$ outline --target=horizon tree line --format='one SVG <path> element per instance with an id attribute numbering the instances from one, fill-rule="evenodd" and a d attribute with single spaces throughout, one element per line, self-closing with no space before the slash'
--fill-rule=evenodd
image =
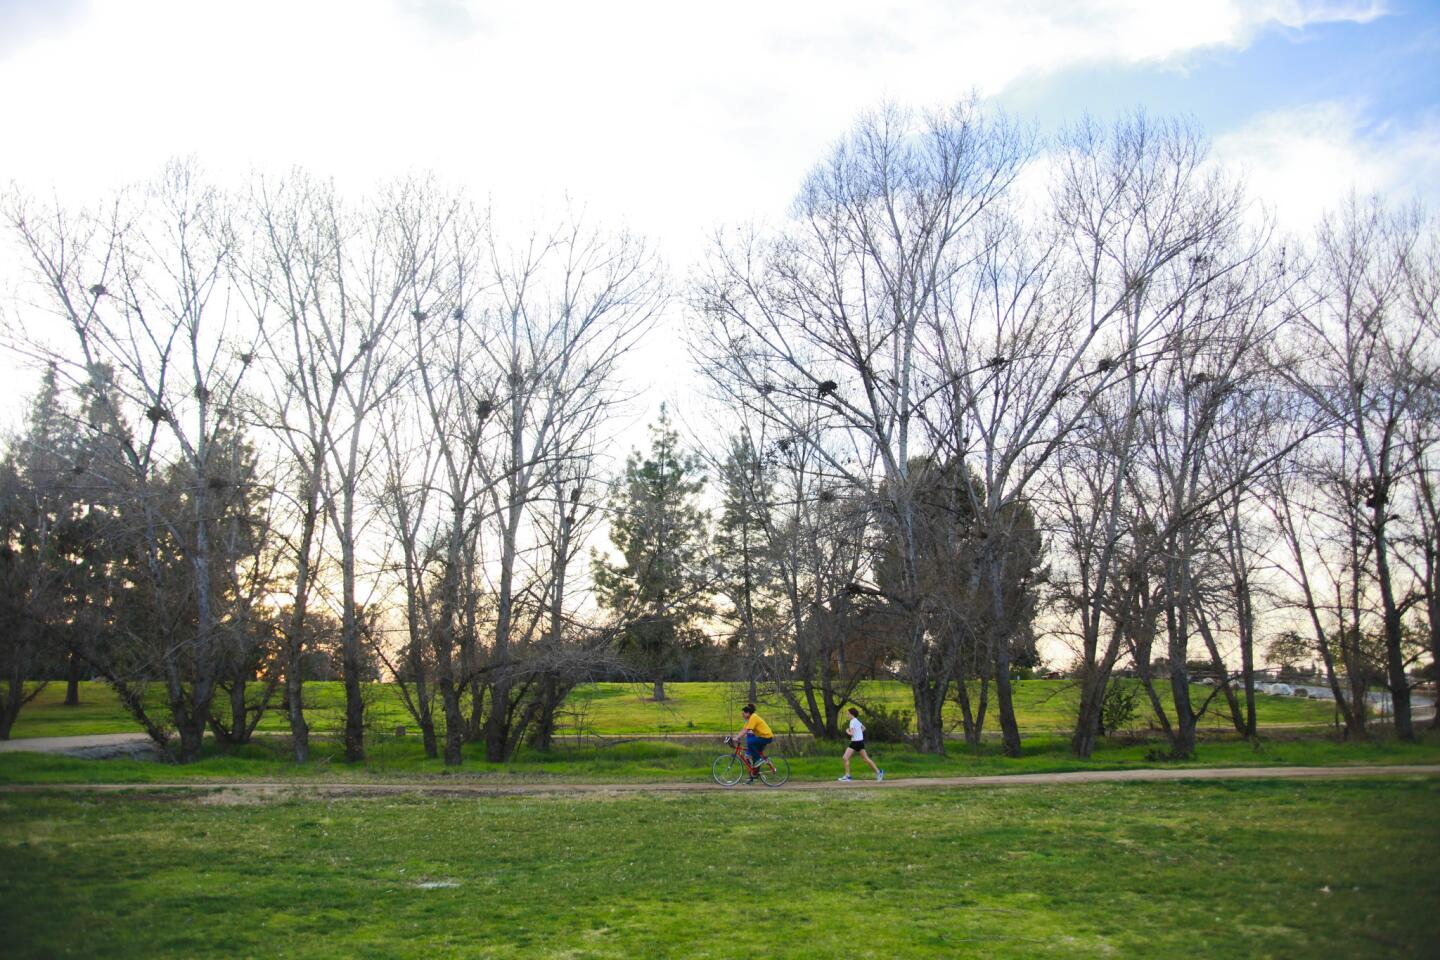
<path id="1" fill-rule="evenodd" d="M 1133 114 L 1108 125 L 1084 120 L 1050 141 L 970 100 L 923 115 L 892 106 L 862 118 L 806 179 L 783 222 L 723 229 L 678 300 L 645 241 L 567 217 L 512 240 L 468 199 L 425 178 L 404 179 L 356 201 L 302 171 L 224 192 L 183 162 L 101 207 L 74 210 L 7 193 L 3 220 L 28 273 L 8 325 L 11 351 L 43 368 L 41 388 L 0 466 L 4 582 L 0 738 L 54 664 L 104 678 L 151 736 L 193 761 L 207 729 L 226 742 L 246 742 L 266 709 L 284 709 L 297 762 L 310 756 L 304 680 L 332 653 L 345 687 L 344 752 L 364 758 L 366 680 L 392 678 L 430 756 L 458 765 L 469 741 L 500 762 L 528 741 L 548 748 L 574 685 L 620 674 L 646 679 L 655 700 L 683 662 L 781 699 L 813 736 L 833 738 L 863 679 L 894 674 L 910 686 L 918 748 L 943 753 L 952 716 L 972 745 L 995 717 L 1006 754 L 1021 751 L 1013 677 L 1036 663 L 1039 639 L 1062 642 L 1074 657 L 1074 752 L 1090 755 L 1131 672 L 1175 756 L 1192 756 L 1204 713 L 1223 709 L 1241 735 L 1255 736 L 1256 665 L 1266 658 L 1319 661 L 1349 736 L 1366 735 L 1370 687 L 1389 691 L 1398 735 L 1413 738 L 1412 675 L 1440 658 L 1440 521 L 1435 452 L 1440 244 L 1423 212 L 1345 197 L 1309 241 L 1280 235 L 1189 124 Z M 663 407 L 649 446 L 612 475 L 606 452 L 628 396 L 620 359 L 681 301 L 689 307 L 689 349 L 716 411 L 716 428 L 688 450 Z M 1219 681 L 1195 700 L 1197 669 Z"/>

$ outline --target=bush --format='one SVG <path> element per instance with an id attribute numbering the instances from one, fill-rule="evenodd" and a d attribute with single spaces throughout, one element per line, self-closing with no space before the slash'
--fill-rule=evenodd
<path id="1" fill-rule="evenodd" d="M 882 743 L 904 743 L 910 735 L 912 716 L 911 712 L 897 708 L 891 710 L 882 705 L 861 708 L 862 712 L 866 740 Z"/>
<path id="2" fill-rule="evenodd" d="M 1108 686 L 1102 703 L 1101 730 L 1102 734 L 1109 734 L 1121 728 L 1130 726 L 1138 711 L 1139 690 L 1138 685 L 1112 682 Z"/>

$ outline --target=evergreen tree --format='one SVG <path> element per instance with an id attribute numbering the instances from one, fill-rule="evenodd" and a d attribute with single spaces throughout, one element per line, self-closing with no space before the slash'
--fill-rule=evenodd
<path id="1" fill-rule="evenodd" d="M 695 622 L 712 614 L 707 595 L 709 583 L 704 571 L 708 516 L 695 501 L 704 483 L 698 458 L 681 450 L 679 439 L 663 405 L 658 420 L 651 428 L 651 450 L 647 457 L 634 450 L 626 462 L 623 486 L 612 496 L 610 538 L 624 559 L 618 566 L 597 555 L 591 560 L 599 603 L 622 618 L 619 649 L 653 680 L 655 700 L 665 699 L 663 682 L 667 671 L 681 650 L 703 646 L 704 637 Z"/>
<path id="2" fill-rule="evenodd" d="M 918 456 L 910 461 L 907 496 L 914 508 L 916 570 L 907 577 L 894 524 L 882 532 L 873 566 L 880 593 L 890 601 L 897 638 L 906 636 L 909 618 L 919 617 L 930 639 L 928 682 L 917 697 L 932 713 L 916 719 L 940 730 L 941 710 L 952 689 L 959 704 L 967 742 L 979 743 L 998 645 L 1005 644 L 1006 660 L 1013 668 L 1038 663 L 1033 623 L 1037 605 L 1036 586 L 1043 565 L 1044 547 L 1032 509 L 1026 502 L 1013 503 L 1003 510 L 994 526 L 987 529 L 980 521 L 976 506 L 983 503 L 986 491 L 980 478 L 962 464 Z M 991 552 L 1000 556 L 999 602 L 1006 615 L 997 618 L 995 585 L 987 576 Z M 973 710 L 966 683 L 980 680 L 980 702 Z"/>
<path id="3" fill-rule="evenodd" d="M 731 627 L 730 649 L 739 654 L 750 687 L 748 698 L 752 703 L 757 696 L 756 684 L 766 651 L 765 636 L 773 628 L 778 612 L 776 593 L 779 588 L 779 573 L 772 546 L 771 533 L 773 482 L 747 433 L 731 438 L 729 452 L 720 470 L 723 487 L 722 507 L 715 538 L 715 567 L 719 576 L 717 591 L 729 604 L 719 612 Z"/>
<path id="4" fill-rule="evenodd" d="M 77 562 L 77 514 L 69 483 L 74 450 L 55 370 L 52 366 L 43 377 L 40 391 L 31 406 L 23 437 L 8 442 L 0 463 L 0 585 L 0 740 L 8 739 L 10 729 L 22 706 L 39 692 L 39 685 L 26 689 L 26 681 L 52 675 L 68 652 L 67 637 L 73 573 Z"/>

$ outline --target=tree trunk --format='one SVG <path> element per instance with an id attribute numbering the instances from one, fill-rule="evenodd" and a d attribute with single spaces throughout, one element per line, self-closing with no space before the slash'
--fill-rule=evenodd
<path id="1" fill-rule="evenodd" d="M 661 702 L 666 700 L 666 696 L 663 679 L 655 679 L 653 682 L 653 700 L 657 702 Z"/>
<path id="2" fill-rule="evenodd" d="M 1395 598 L 1389 565 L 1388 543 L 1385 532 L 1387 501 L 1377 495 L 1375 513 L 1376 534 L 1374 547 L 1376 566 L 1376 578 L 1380 587 L 1384 615 L 1387 673 L 1394 713 L 1394 723 L 1397 736 L 1402 740 L 1415 741 L 1412 719 L 1411 700 L 1402 643 L 1402 617 Z"/>
<path id="3" fill-rule="evenodd" d="M 1092 756 L 1102 730 L 1102 710 L 1104 694 L 1107 684 L 1093 684 L 1088 680 L 1083 682 L 1076 724 L 1071 741 L 1071 750 L 1074 755 L 1081 758 L 1088 758 Z"/>
<path id="4" fill-rule="evenodd" d="M 1096 664 L 1087 670 L 1081 680 L 1081 693 L 1075 730 L 1072 735 L 1071 750 L 1078 757 L 1089 759 L 1097 745 L 1099 737 L 1103 735 L 1103 713 L 1105 697 L 1110 681 L 1110 670 L 1107 665 Z"/>
<path id="5" fill-rule="evenodd" d="M 341 632 L 342 652 L 342 671 L 345 694 L 344 746 L 346 759 L 351 762 L 362 762 L 365 758 L 364 731 L 364 711 L 361 677 L 363 667 L 357 607 L 354 504 L 355 492 L 353 486 L 346 486 L 343 496 L 343 518 L 337 526 L 340 543 L 341 562 L 342 626 Z M 351 439 L 350 462 L 354 464 L 358 455 L 358 430 Z"/>
<path id="6" fill-rule="evenodd" d="M 988 706 L 989 690 L 989 677 L 981 676 L 978 703 L 972 710 L 967 680 L 961 679 L 956 683 L 957 700 L 961 708 L 965 742 L 968 746 L 977 747 L 982 743 L 985 718 Z"/>
<path id="7" fill-rule="evenodd" d="M 470 712 L 467 722 L 465 737 L 467 742 L 478 742 L 484 739 L 485 719 L 484 707 L 486 700 L 486 687 L 479 677 L 474 677 L 469 681 L 470 703 Z"/>
<path id="8" fill-rule="evenodd" d="M 1428 636 L 1433 669 L 1440 670 L 1440 575 L 1440 560 L 1433 540 L 1428 540 L 1425 550 L 1426 558 L 1426 605 L 1428 617 Z M 1440 683 L 1436 683 L 1436 700 L 1430 723 L 1430 729 L 1440 729 Z"/>
<path id="9" fill-rule="evenodd" d="M 1096 659 L 1099 641 L 1100 619 L 1097 602 L 1095 606 L 1096 612 L 1092 623 L 1087 626 L 1087 654 L 1081 681 L 1081 696 L 1075 729 L 1072 735 L 1072 752 L 1078 757 L 1089 758 L 1098 744 L 1098 739 L 1106 733 L 1103 723 L 1104 702 L 1124 638 L 1124 629 L 1120 619 L 1112 619 L 1109 641 L 1102 658 Z M 1126 596 L 1125 607 L 1133 607 L 1133 596 Z"/>
<path id="10" fill-rule="evenodd" d="M 1197 625 L 1211 659 L 1211 666 L 1217 675 L 1216 681 L 1226 700 L 1235 730 L 1243 737 L 1248 737 L 1246 716 L 1242 711 L 1236 695 L 1230 685 L 1227 671 L 1207 619 L 1202 615 L 1197 615 Z"/>
<path id="11" fill-rule="evenodd" d="M 512 737 L 511 724 L 511 687 L 513 679 L 509 661 L 514 611 L 514 582 L 518 534 L 523 510 L 528 492 L 512 473 L 506 504 L 508 512 L 501 542 L 498 586 L 495 611 L 496 623 L 491 655 L 494 670 L 490 684 L 490 711 L 486 720 L 484 737 L 487 762 L 497 763 L 508 760 Z M 512 419 L 510 461 L 517 470 L 524 459 L 522 448 L 520 394 L 517 390 L 511 397 Z M 518 361 L 512 368 L 512 377 L 520 377 Z"/>
<path id="12" fill-rule="evenodd" d="M 1244 700 L 1244 737 L 1254 739 L 1258 734 L 1254 684 L 1254 643 L 1255 619 L 1248 575 L 1238 579 L 1236 584 L 1239 609 L 1238 637 L 1241 656 L 1241 669 Z"/>
<path id="13" fill-rule="evenodd" d="M 556 715 L 558 708 L 557 685 L 552 675 L 547 674 L 541 679 L 537 697 L 539 706 L 535 722 L 535 732 L 533 738 L 533 745 L 539 752 L 546 753 L 552 749 Z"/>
<path id="14" fill-rule="evenodd" d="M 1172 661 L 1170 673 L 1172 692 L 1176 714 L 1176 726 L 1174 735 L 1171 740 L 1174 759 L 1189 759 L 1195 755 L 1196 745 L 1196 721 L 1190 696 L 1188 675 L 1182 660 L 1178 666 Z"/>
<path id="15" fill-rule="evenodd" d="M 1242 629 L 1241 649 L 1242 663 L 1242 679 L 1245 704 L 1245 715 L 1244 734 L 1247 739 L 1254 739 L 1258 732 L 1255 695 L 1253 639 L 1253 629 L 1247 630 Z"/>
<path id="16" fill-rule="evenodd" d="M 810 681 L 801 679 L 803 697 L 788 683 L 778 680 L 773 687 L 815 740 L 830 739 L 834 737 L 827 729 L 827 716 L 831 711 L 831 705 L 827 702 L 822 705 L 815 697 L 814 685 Z M 833 709 L 837 717 L 839 708 L 837 704 Z"/>
<path id="17" fill-rule="evenodd" d="M 956 700 L 961 710 L 962 725 L 966 744 L 973 747 L 978 745 L 980 741 L 980 732 L 976 724 L 970 701 L 967 679 L 962 677 L 957 680 L 956 687 Z"/>
<path id="18" fill-rule="evenodd" d="M 184 765 L 200 760 L 204 732 L 209 710 L 195 709 L 182 715 L 182 711 L 175 711 L 179 744 L 178 761 Z"/>
<path id="19" fill-rule="evenodd" d="M 247 682 L 242 679 L 237 679 L 231 684 L 228 697 L 231 717 L 227 741 L 232 744 L 240 744 L 248 741 L 246 698 Z"/>
<path id="20" fill-rule="evenodd" d="M 1173 704 L 1176 716 L 1176 726 L 1171 736 L 1172 756 L 1176 759 L 1188 759 L 1194 756 L 1196 744 L 1196 721 L 1190 696 L 1188 675 L 1185 664 L 1186 645 L 1184 640 L 1186 625 L 1183 611 L 1177 611 L 1172 603 L 1167 605 L 1167 623 L 1169 667 Z"/>
<path id="21" fill-rule="evenodd" d="M 844 701 L 840 698 L 834 698 L 827 693 L 823 696 L 824 710 L 824 726 L 821 734 L 828 739 L 838 739 L 840 735 L 840 720 L 841 712 L 844 707 Z"/>
<path id="22" fill-rule="evenodd" d="M 943 721 L 943 710 L 948 684 L 938 686 L 928 683 L 912 683 L 913 696 L 916 714 L 916 724 L 919 747 L 922 752 L 945 756 L 945 745 Z"/>
<path id="23" fill-rule="evenodd" d="M 1009 673 L 1009 660 L 1008 651 L 997 652 L 996 661 L 996 691 L 1000 717 L 1003 750 L 1006 756 L 1017 759 L 1021 754 L 1021 742 L 1016 715 L 1014 709 L 1012 688 Z"/>
<path id="24" fill-rule="evenodd" d="M 5 681 L 3 692 L 0 696 L 0 741 L 6 741 L 10 739 L 11 731 L 14 723 L 24 702 L 24 678 L 9 677 Z"/>
<path id="25" fill-rule="evenodd" d="M 317 454 L 316 461 L 317 469 L 312 471 L 311 479 L 306 489 L 308 499 L 302 523 L 300 543 L 296 554 L 297 560 L 293 603 L 285 637 L 287 658 L 285 677 L 287 717 L 291 734 L 293 752 L 297 763 L 306 763 L 309 758 L 309 728 L 304 715 L 303 689 L 304 679 L 304 630 L 311 584 L 310 575 L 310 555 L 316 530 L 320 517 L 318 502 L 318 466 L 321 456 Z"/>
<path id="26" fill-rule="evenodd" d="M 1335 669 L 1333 656 L 1327 634 L 1320 629 L 1316 620 L 1318 647 L 1325 670 L 1326 679 L 1337 709 L 1343 720 L 1346 739 L 1359 739 L 1365 737 L 1365 707 L 1362 696 L 1358 710 L 1352 709 L 1355 705 L 1352 697 L 1345 692 L 1341 685 Z"/>
<path id="27" fill-rule="evenodd" d="M 364 708 L 360 676 L 362 668 L 360 657 L 358 637 L 353 636 L 353 631 L 346 631 L 352 635 L 345 641 L 342 658 L 342 667 L 345 695 L 345 715 L 344 742 L 346 759 L 351 762 L 362 762 L 365 758 L 364 735 Z"/>
<path id="28" fill-rule="evenodd" d="M 464 718 L 460 705 L 460 687 L 449 677 L 441 677 L 440 682 L 442 703 L 447 728 L 445 737 L 444 762 L 445 766 L 460 766 L 463 761 L 462 751 L 464 727 Z"/>
<path id="29" fill-rule="evenodd" d="M 79 690 L 82 662 L 77 653 L 72 650 L 69 655 L 68 659 L 67 682 L 66 693 L 63 704 L 65 706 L 80 706 Z"/>
<path id="30" fill-rule="evenodd" d="M 1154 686 L 1154 679 L 1151 672 L 1147 648 L 1143 663 L 1139 656 L 1135 657 L 1135 667 L 1137 676 L 1140 680 L 1149 700 L 1153 713 L 1160 725 L 1167 742 L 1174 743 L 1175 737 L 1173 727 Z"/>
<path id="31" fill-rule="evenodd" d="M 1241 683 L 1244 702 L 1243 736 L 1250 740 L 1257 736 L 1257 728 L 1254 683 L 1254 648 L 1255 618 L 1252 591 L 1246 557 L 1247 551 L 1240 511 L 1241 499 L 1238 495 L 1232 498 L 1225 512 L 1226 528 L 1226 554 L 1230 567 L 1237 608 L 1237 638 L 1241 656 Z"/>
<path id="32" fill-rule="evenodd" d="M 286 692 L 286 710 L 291 734 L 293 755 L 297 763 L 306 763 L 309 758 L 308 725 L 305 719 L 303 703 L 303 670 L 301 657 L 292 656 L 287 664 L 285 680 Z"/>
<path id="33" fill-rule="evenodd" d="M 342 548 L 342 600 L 345 606 L 342 616 L 342 671 L 345 694 L 345 719 L 343 739 L 346 759 L 351 762 L 362 762 L 365 758 L 364 733 L 364 709 L 361 682 L 362 663 L 356 603 L 353 545 L 347 549 Z M 347 518 L 351 509 L 347 503 Z M 347 519 L 347 529 L 351 525 Z"/>

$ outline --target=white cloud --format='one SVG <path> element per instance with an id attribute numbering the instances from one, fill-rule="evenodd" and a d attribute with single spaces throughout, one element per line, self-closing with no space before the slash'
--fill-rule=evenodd
<path id="1" fill-rule="evenodd" d="M 1361 194 L 1380 193 L 1395 202 L 1422 201 L 1432 210 L 1440 208 L 1440 114 L 1432 114 L 1411 125 L 1368 123 L 1363 103 L 1325 102 L 1293 110 L 1263 114 L 1241 128 L 1216 139 L 1216 157 L 1240 170 L 1246 178 L 1251 195 L 1272 207 L 1285 228 L 1302 232 L 1312 226 L 1326 210 L 1335 207 L 1351 190 Z"/>
<path id="2" fill-rule="evenodd" d="M 28 27 L 0 52 L 0 180 L 83 198 L 152 175 L 173 155 L 192 155 L 220 176 L 301 165 L 353 189 L 410 169 L 429 169 L 495 202 L 499 214 L 524 215 L 569 193 L 602 222 L 622 221 L 656 238 L 677 271 L 703 249 L 703 237 L 716 223 L 779 215 L 807 169 L 861 112 L 887 98 L 919 106 L 951 101 L 970 92 L 997 93 L 1016 81 L 1096 63 L 1180 62 L 1192 50 L 1217 45 L 1244 46 L 1264 25 L 1371 19 L 1379 10 L 1373 3 L 1224 0 L 1067 0 L 996 3 L 904 0 L 743 0 L 723 6 L 656 0 L 627 3 L 431 0 L 92 1 L 67 0 L 69 16 L 11 18 Z M 651 351 L 673 356 L 679 348 L 670 331 L 657 336 Z M 651 364 L 678 379 L 685 364 Z"/>
<path id="3" fill-rule="evenodd" d="M 806 169 L 861 110 L 887 97 L 920 105 L 951 100 L 973 89 L 995 93 L 1016 80 L 1086 63 L 1162 61 L 1214 44 L 1244 45 L 1262 24 L 1374 17 L 1374 4 L 1223 0 L 1162 4 L 1146 0 L 1092 0 L 1082 3 L 833 2 L 700 4 L 555 2 L 462 3 L 457 0 L 258 0 L 244 4 L 99 0 L 67 29 L 42 32 L 0 62 L 0 88 L 11 92 L 0 106 L 0 177 L 94 188 L 150 174 L 169 156 L 192 153 L 221 171 L 301 163 L 355 185 L 418 166 L 520 202 L 566 190 L 687 246 L 697 231 L 717 219 L 780 209 Z"/>

